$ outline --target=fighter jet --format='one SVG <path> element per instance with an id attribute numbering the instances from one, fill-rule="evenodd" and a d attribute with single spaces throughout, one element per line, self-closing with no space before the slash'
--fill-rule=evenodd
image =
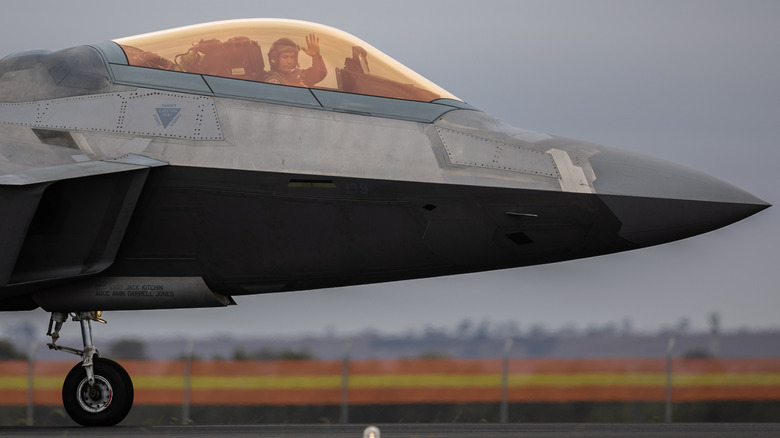
<path id="1" fill-rule="evenodd" d="M 100 356 L 92 340 L 92 322 L 103 322 L 101 311 L 231 306 L 234 296 L 324 288 L 494 270 L 589 257 L 661 244 L 723 227 L 767 208 L 769 204 L 718 179 L 668 162 L 609 147 L 512 127 L 473 107 L 352 35 L 320 24 L 280 19 L 252 19 L 207 23 L 60 50 L 20 52 L 0 60 L 0 311 L 23 311 L 40 307 L 49 312 L 49 347 L 82 357 L 65 378 L 62 403 L 73 420 L 88 427 L 120 423 L 133 405 L 133 385 L 128 373 L 117 363 Z M 63 325 L 69 318 L 79 324 L 84 345 L 77 349 L 56 344 Z"/>

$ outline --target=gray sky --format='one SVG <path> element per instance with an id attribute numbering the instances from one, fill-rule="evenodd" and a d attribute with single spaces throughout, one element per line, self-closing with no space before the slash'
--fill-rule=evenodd
<path id="1" fill-rule="evenodd" d="M 385 3 L 340 1 L 150 1 L 112 2 L 79 0 L 14 2 L 0 17 L 0 56 L 34 48 L 58 49 L 191 24 L 233 18 L 280 17 L 320 22 L 356 35 L 472 105 L 515 126 L 643 152 L 696 168 L 736 185 L 777 206 L 780 198 L 780 1 L 554 1 L 395 1 Z M 709 312 L 719 311 L 725 330 L 780 328 L 780 283 L 776 271 L 780 258 L 779 207 L 775 207 L 717 232 L 658 247 L 584 260 L 471 275 L 306 292 L 236 298 L 240 306 L 218 309 L 107 313 L 108 327 L 98 327 L 98 337 L 232 334 L 253 335 L 290 335 L 330 330 L 343 334 L 369 328 L 390 332 L 429 326 L 453 326 L 462 319 L 518 322 L 522 329 L 538 323 L 552 329 L 569 323 L 579 327 L 631 319 L 636 330 L 654 330 L 689 316 L 694 328 L 705 329 Z M 0 314 L 0 330 L 29 319 L 44 333 L 49 316 L 41 311 Z"/>

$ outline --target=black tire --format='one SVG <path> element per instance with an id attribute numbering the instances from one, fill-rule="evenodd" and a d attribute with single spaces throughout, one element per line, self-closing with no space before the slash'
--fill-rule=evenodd
<path id="1" fill-rule="evenodd" d="M 62 396 L 64 408 L 70 417 L 80 425 L 89 427 L 100 426 L 112 426 L 123 420 L 129 412 L 132 406 L 134 395 L 132 382 L 127 372 L 117 363 L 108 359 L 94 357 L 93 362 L 95 381 L 94 389 L 90 391 L 86 371 L 81 363 L 74 366 L 68 374 L 63 385 Z"/>

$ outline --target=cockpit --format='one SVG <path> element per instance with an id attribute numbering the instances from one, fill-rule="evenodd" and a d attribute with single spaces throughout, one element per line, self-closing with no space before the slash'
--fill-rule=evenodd
<path id="1" fill-rule="evenodd" d="M 315 23 L 278 19 L 247 19 L 207 23 L 114 40 L 124 52 L 130 66 L 142 67 L 258 82 L 424 102 L 430 102 L 440 99 L 459 100 L 446 91 L 358 38 L 337 29 Z"/>

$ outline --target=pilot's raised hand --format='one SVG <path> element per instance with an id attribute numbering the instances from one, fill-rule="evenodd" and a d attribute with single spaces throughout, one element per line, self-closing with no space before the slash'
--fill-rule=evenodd
<path id="1" fill-rule="evenodd" d="M 319 38 L 315 36 L 312 32 L 306 39 L 307 48 L 302 50 L 307 54 L 312 57 L 319 56 L 320 54 L 320 47 Z"/>

